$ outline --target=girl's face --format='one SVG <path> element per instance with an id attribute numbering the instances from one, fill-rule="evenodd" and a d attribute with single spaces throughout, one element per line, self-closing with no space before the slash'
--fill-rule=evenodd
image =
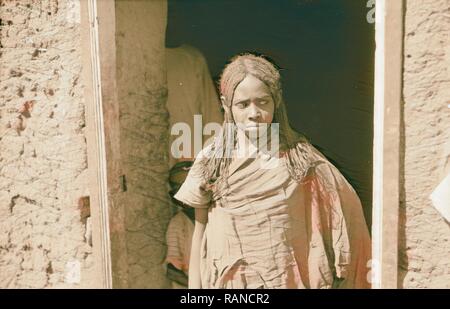
<path id="1" fill-rule="evenodd" d="M 249 75 L 239 83 L 235 90 L 232 102 L 231 111 L 235 122 L 238 127 L 248 133 L 257 131 L 260 124 L 268 124 L 272 123 L 275 105 L 270 90 L 266 84 L 257 78 L 251 75 Z"/>

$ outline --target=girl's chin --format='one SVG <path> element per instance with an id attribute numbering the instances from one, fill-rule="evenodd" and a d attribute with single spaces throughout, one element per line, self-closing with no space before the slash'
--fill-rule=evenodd
<path id="1" fill-rule="evenodd" d="M 245 127 L 244 131 L 253 132 L 257 132 L 259 128 L 258 126 L 252 126 L 250 127 Z"/>
<path id="2" fill-rule="evenodd" d="M 267 129 L 267 127 L 266 126 L 262 126 L 258 127 L 254 126 L 256 127 L 246 127 L 243 131 L 247 134 L 245 135 L 250 135 L 256 137 L 261 137 L 261 135 L 266 133 Z"/>

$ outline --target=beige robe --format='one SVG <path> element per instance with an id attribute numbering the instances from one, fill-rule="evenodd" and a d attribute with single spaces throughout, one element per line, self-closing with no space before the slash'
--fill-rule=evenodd
<path id="1" fill-rule="evenodd" d="M 202 288 L 370 288 L 369 279 L 370 240 L 360 201 L 354 190 L 337 169 L 316 150 L 313 151 L 314 163 L 301 183 L 294 181 L 288 172 L 284 155 L 278 159 L 259 155 L 255 158 L 236 159 L 231 165 L 228 181 L 229 185 L 227 192 L 213 192 L 205 190 L 205 181 L 202 176 L 200 165 L 200 158 L 204 152 L 197 158 L 183 185 L 174 197 L 180 201 L 193 207 L 208 208 L 208 220 L 202 242 L 200 267 Z"/>
<path id="2" fill-rule="evenodd" d="M 223 117 L 220 107 L 220 102 L 210 75 L 207 63 L 200 51 L 195 48 L 188 45 L 182 45 L 178 48 L 166 48 L 168 96 L 166 105 L 170 116 L 170 130 L 177 123 L 181 122 L 185 123 L 190 127 L 191 133 L 191 155 L 181 158 L 175 158 L 172 153 L 170 148 L 173 142 L 178 137 L 171 134 L 169 142 L 169 163 L 171 168 L 178 161 L 195 159 L 196 154 L 194 151 L 194 115 L 202 115 L 203 128 L 201 126 L 199 132 L 202 132 L 205 125 L 210 122 L 215 122 L 221 125 L 223 121 Z M 200 149 L 211 135 L 204 135 L 200 145 Z M 176 156 L 182 155 L 177 153 Z"/>

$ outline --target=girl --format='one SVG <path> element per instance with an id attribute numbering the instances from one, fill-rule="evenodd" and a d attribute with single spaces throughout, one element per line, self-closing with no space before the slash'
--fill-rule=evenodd
<path id="1" fill-rule="evenodd" d="M 223 130 L 213 143 L 203 149 L 197 157 L 185 181 L 174 198 L 195 208 L 195 225 L 192 243 L 189 273 L 189 288 L 369 288 L 367 265 L 370 254 L 370 239 L 359 198 L 353 189 L 336 168 L 307 141 L 304 136 L 294 131 L 289 125 L 281 89 L 280 75 L 276 67 L 264 57 L 251 54 L 245 54 L 233 58 L 223 71 L 220 82 L 221 101 L 225 112 Z M 270 136 L 264 140 L 255 136 Z M 272 146 L 268 152 L 268 144 Z"/>

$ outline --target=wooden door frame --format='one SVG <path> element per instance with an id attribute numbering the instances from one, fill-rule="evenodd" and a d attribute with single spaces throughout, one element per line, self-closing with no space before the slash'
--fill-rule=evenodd
<path id="1" fill-rule="evenodd" d="M 119 141 L 116 137 L 118 130 L 118 100 L 115 74 L 116 70 L 115 25 L 115 1 L 105 1 L 89 0 L 80 2 L 83 77 L 85 84 L 85 95 L 88 154 L 89 182 L 89 187 L 91 206 L 94 256 L 99 273 L 102 279 L 98 287 L 105 288 L 113 288 L 110 229 L 111 209 L 113 204 L 112 195 L 117 189 L 117 181 L 115 177 L 118 169 L 112 164 L 120 164 L 117 150 Z"/>

